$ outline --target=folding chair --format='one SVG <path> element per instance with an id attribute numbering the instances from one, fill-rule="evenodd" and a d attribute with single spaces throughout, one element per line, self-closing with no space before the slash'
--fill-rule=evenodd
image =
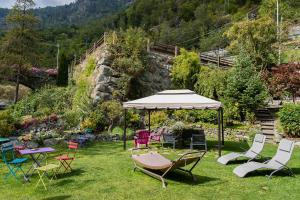
<path id="1" fill-rule="evenodd" d="M 203 146 L 205 151 L 207 151 L 207 145 L 205 136 L 204 131 L 205 130 L 200 130 L 199 133 L 195 134 L 192 134 L 190 146 L 191 151 L 192 150 L 194 146 Z"/>
<path id="2" fill-rule="evenodd" d="M 46 185 L 45 183 L 43 179 L 43 178 L 45 175 L 49 177 L 50 178 L 49 182 L 51 182 L 55 176 L 55 178 L 57 178 L 56 175 L 56 171 L 58 171 L 59 165 L 53 164 L 47 164 L 44 166 L 35 168 L 38 173 L 39 177 L 39 179 L 36 185 L 36 187 L 38 186 L 41 181 L 46 191 L 47 189 Z M 50 177 L 50 173 L 52 173 L 51 179 Z"/>
<path id="3" fill-rule="evenodd" d="M 55 158 L 56 160 L 60 161 L 60 165 L 58 169 L 58 171 L 63 167 L 65 168 L 64 172 L 68 171 L 68 170 L 72 171 L 71 164 L 75 159 L 75 156 L 77 152 L 78 147 L 78 143 L 70 142 L 68 142 L 68 144 L 69 152 L 67 154 L 63 155 L 60 156 Z"/>
<path id="4" fill-rule="evenodd" d="M 12 142 L 10 142 L 8 143 L 2 144 L 1 150 L 2 152 L 2 159 L 4 163 L 8 168 L 9 169 L 9 173 L 5 176 L 5 180 L 6 179 L 11 175 L 17 178 L 17 172 L 20 171 L 22 172 L 24 177 L 25 177 L 25 173 L 22 168 L 22 164 L 26 161 L 27 161 L 27 158 L 15 158 L 15 153 L 14 146 Z"/>

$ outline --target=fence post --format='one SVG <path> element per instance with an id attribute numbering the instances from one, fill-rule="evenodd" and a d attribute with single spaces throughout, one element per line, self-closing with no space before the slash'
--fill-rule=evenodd
<path id="1" fill-rule="evenodd" d="M 220 67 L 220 56 L 218 52 L 217 59 L 217 66 Z"/>
<path id="2" fill-rule="evenodd" d="M 147 39 L 147 52 L 150 52 L 150 41 L 151 40 Z"/>
<path id="3" fill-rule="evenodd" d="M 112 43 L 115 44 L 116 36 L 116 32 L 114 30 L 112 36 L 113 37 L 112 40 L 113 40 Z"/>
<path id="4" fill-rule="evenodd" d="M 105 45 L 106 43 L 106 32 L 104 32 L 104 34 L 103 39 Z"/>
<path id="5" fill-rule="evenodd" d="M 97 50 L 96 49 L 96 43 L 94 41 L 93 47 L 93 51 Z"/>
<path id="6" fill-rule="evenodd" d="M 178 46 L 176 44 L 175 49 L 175 58 L 178 54 Z"/>

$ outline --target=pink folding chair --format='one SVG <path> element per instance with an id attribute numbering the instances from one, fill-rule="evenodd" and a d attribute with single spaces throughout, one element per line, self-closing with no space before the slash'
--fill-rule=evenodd
<path id="1" fill-rule="evenodd" d="M 140 146 L 139 145 L 143 144 L 146 145 L 147 148 L 150 140 L 150 132 L 146 130 L 141 130 L 139 131 L 138 131 L 136 136 L 134 138 L 135 142 L 135 146 L 136 148 Z"/>
<path id="2" fill-rule="evenodd" d="M 150 135 L 150 142 L 159 142 L 157 143 L 161 142 L 161 139 L 162 135 L 166 130 L 166 128 L 164 127 L 160 129 L 158 130 L 160 131 L 155 132 L 151 132 Z"/>

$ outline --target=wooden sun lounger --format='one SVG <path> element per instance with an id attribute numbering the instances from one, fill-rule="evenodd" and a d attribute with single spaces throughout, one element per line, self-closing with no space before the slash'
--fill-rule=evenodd
<path id="1" fill-rule="evenodd" d="M 174 161 L 168 159 L 156 152 L 149 152 L 142 154 L 133 154 L 137 151 L 143 149 L 150 149 L 148 148 L 137 148 L 132 150 L 132 159 L 134 163 L 134 170 L 138 169 L 147 174 L 151 176 L 160 180 L 161 180 L 163 188 L 167 187 L 166 186 L 166 182 L 164 178 L 170 171 L 177 169 L 189 173 L 192 177 L 195 182 L 196 178 L 193 176 L 192 171 L 197 164 L 202 159 L 206 152 L 204 151 L 200 151 L 190 152 L 186 153 L 176 160 Z M 193 164 L 190 169 L 184 169 L 182 168 L 186 166 L 191 164 Z M 160 172 L 163 174 L 161 175 L 155 172 Z"/>

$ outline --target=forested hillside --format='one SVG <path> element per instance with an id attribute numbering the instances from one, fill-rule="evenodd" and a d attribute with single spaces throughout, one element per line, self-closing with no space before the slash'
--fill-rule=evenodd
<path id="1" fill-rule="evenodd" d="M 55 25 L 41 30 L 42 45 L 41 50 L 41 61 L 39 65 L 46 67 L 56 66 L 56 44 L 59 43 L 61 48 L 61 52 L 65 54 L 69 61 L 80 55 L 91 43 L 95 41 L 106 31 L 113 29 L 126 29 L 130 27 L 140 27 L 144 29 L 154 41 L 170 44 L 172 44 L 191 49 L 196 48 L 202 51 L 212 50 L 228 46 L 228 40 L 222 35 L 234 22 L 250 18 L 254 18 L 259 15 L 267 15 L 275 19 L 276 17 L 275 0 L 138 0 L 134 1 L 130 0 L 81 0 L 70 5 L 36 10 L 35 13 L 42 18 L 41 26 Z M 288 0 L 281 3 L 281 13 L 285 22 L 292 23 L 299 22 L 299 16 L 300 0 Z M 127 5 L 126 9 L 121 8 Z"/>
<path id="2" fill-rule="evenodd" d="M 78 24 L 82 24 L 90 21 L 94 19 L 99 19 L 105 16 L 108 16 L 130 4 L 133 1 L 131 0 L 79 0 L 74 3 L 68 5 L 53 7 L 48 7 L 44 8 L 34 9 L 34 14 L 39 17 L 41 22 L 40 25 L 42 28 L 47 27 L 60 26 L 65 25 Z M 0 27 L 5 27 L 5 22 L 4 18 L 8 13 L 9 9 L 0 9 Z"/>

